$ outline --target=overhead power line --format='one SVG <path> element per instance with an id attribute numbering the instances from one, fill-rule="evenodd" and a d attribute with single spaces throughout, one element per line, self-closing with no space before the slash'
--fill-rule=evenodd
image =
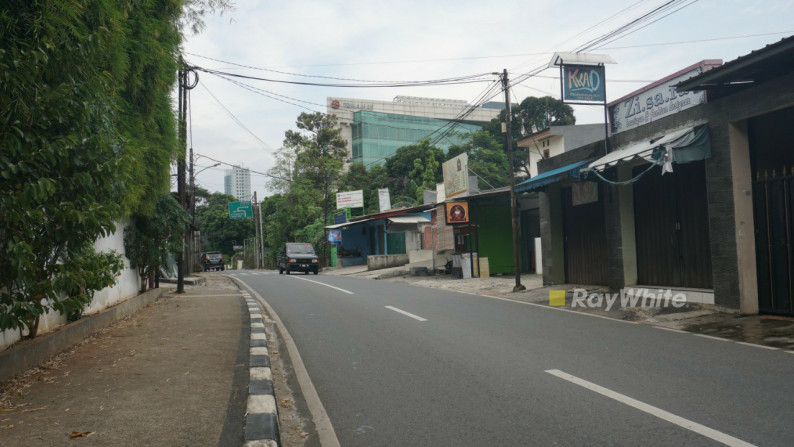
<path id="1" fill-rule="evenodd" d="M 265 173 L 248 168 L 243 167 L 239 165 L 234 164 L 222 161 L 206 155 L 196 153 L 196 156 L 206 158 L 210 160 L 227 166 L 244 170 L 248 171 L 252 173 L 275 179 L 289 182 L 293 182 L 293 180 L 274 175 L 273 174 Z"/>
<path id="2" fill-rule="evenodd" d="M 419 81 L 388 82 L 374 83 L 350 84 L 317 83 L 313 82 L 292 81 L 244 75 L 209 69 L 197 66 L 191 66 L 192 69 L 212 74 L 251 80 L 257 80 L 270 82 L 309 86 L 344 88 L 385 88 L 408 87 L 427 86 L 450 85 L 465 84 L 483 82 L 491 82 L 487 79 L 482 79 L 484 75 L 490 76 L 489 73 L 469 75 L 451 78 Z"/>

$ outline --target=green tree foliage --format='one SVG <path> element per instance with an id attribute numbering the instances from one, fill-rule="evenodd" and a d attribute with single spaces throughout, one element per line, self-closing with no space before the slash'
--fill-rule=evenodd
<path id="1" fill-rule="evenodd" d="M 189 220 L 186 211 L 182 208 L 173 195 L 169 193 L 161 196 L 152 215 L 137 215 L 132 217 L 130 224 L 125 230 L 124 239 L 125 252 L 130 262 L 130 266 L 137 269 L 141 281 L 140 286 L 141 293 L 146 290 L 147 279 L 156 275 L 160 267 L 166 263 L 169 254 L 176 254 L 181 250 L 183 231 Z"/>
<path id="2" fill-rule="evenodd" d="M 480 189 L 497 188 L 509 184 L 509 165 L 508 158 L 499 142 L 488 131 L 482 130 L 465 135 L 465 141 L 460 145 L 451 146 L 447 154 L 447 161 L 464 152 L 468 154 L 468 162 L 469 170 L 479 178 Z"/>
<path id="3" fill-rule="evenodd" d="M 238 201 L 233 196 L 219 193 L 206 195 L 206 202 L 196 208 L 196 224 L 201 230 L 204 241 L 203 251 L 221 251 L 229 259 L 234 252 L 233 245 L 243 245 L 243 240 L 254 237 L 254 224 L 252 219 L 230 219 L 228 203 Z M 197 197 L 201 195 L 197 192 Z"/>
<path id="4" fill-rule="evenodd" d="M 560 100 L 547 96 L 542 98 L 532 97 L 527 97 L 516 107 L 512 107 L 511 130 L 514 143 L 514 171 L 523 171 L 529 176 L 528 153 L 517 146 L 517 141 L 522 138 L 524 134 L 530 134 L 554 126 L 575 124 L 575 118 L 573 108 Z M 501 130 L 501 123 L 505 122 L 505 110 L 502 110 L 499 116 L 482 128 L 487 131 L 502 145 L 503 151 L 507 153 L 505 136 Z"/>
<path id="5" fill-rule="evenodd" d="M 35 0 L 6 2 L 0 8 L 0 184 L 0 329 L 27 330 L 30 338 L 36 335 L 40 315 L 51 309 L 72 313 L 89 302 L 94 291 L 106 287 L 121 267 L 116 255 L 94 252 L 93 241 L 115 230 L 114 221 L 125 215 L 140 214 L 151 215 L 159 197 L 169 189 L 169 163 L 178 156 L 170 94 L 174 82 L 178 47 L 181 41 L 180 24 L 195 25 L 203 14 L 215 8 L 229 8 L 226 0 Z"/>
<path id="6" fill-rule="evenodd" d="M 284 146 L 276 154 L 277 162 L 271 173 L 275 179 L 271 184 L 271 188 L 278 190 L 284 195 L 284 199 L 267 205 L 277 205 L 274 215 L 268 216 L 265 228 L 271 233 L 272 247 L 278 247 L 285 242 L 298 240 L 312 243 L 319 247 L 320 253 L 326 254 L 326 241 L 324 237 L 324 227 L 329 221 L 329 217 L 334 207 L 333 195 L 341 185 L 341 175 L 347 155 L 346 142 L 339 136 L 340 131 L 336 126 L 336 116 L 319 113 L 301 113 L 296 122 L 297 130 L 288 130 L 285 135 Z"/>
<path id="7" fill-rule="evenodd" d="M 363 190 L 365 214 L 375 213 L 379 211 L 379 204 L 378 189 L 388 187 L 388 176 L 385 166 L 381 165 L 374 166 L 367 170 L 363 163 L 353 163 L 342 177 L 339 187 L 339 191 L 350 191 Z"/>
<path id="8" fill-rule="evenodd" d="M 388 176 L 388 185 L 390 190 L 392 205 L 397 206 L 401 204 L 406 205 L 415 205 L 422 202 L 418 198 L 421 193 L 421 186 L 425 185 L 428 189 L 434 190 L 436 184 L 443 180 L 443 175 L 438 160 L 444 160 L 444 152 L 436 146 L 431 146 L 429 140 L 425 139 L 414 145 L 405 146 L 398 149 L 395 154 L 387 159 L 385 165 Z M 417 169 L 417 159 L 420 167 Z"/>

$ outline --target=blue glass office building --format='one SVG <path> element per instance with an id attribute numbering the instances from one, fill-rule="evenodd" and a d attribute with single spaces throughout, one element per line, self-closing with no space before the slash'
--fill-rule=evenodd
<path id="1" fill-rule="evenodd" d="M 387 158 L 395 153 L 399 147 L 415 144 L 425 138 L 429 138 L 433 144 L 446 152 L 450 146 L 462 143 L 464 134 L 481 129 L 481 125 L 461 123 L 450 126 L 450 121 L 439 119 L 365 111 L 358 111 L 353 114 L 352 133 L 352 162 L 361 162 L 368 167 L 384 163 Z"/>

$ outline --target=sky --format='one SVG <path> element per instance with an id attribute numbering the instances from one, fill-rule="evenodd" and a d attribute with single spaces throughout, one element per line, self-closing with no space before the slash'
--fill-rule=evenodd
<path id="1" fill-rule="evenodd" d="M 507 70 L 511 80 L 548 65 L 554 52 L 569 52 L 656 9 L 670 0 L 623 1 L 483 0 L 346 0 L 292 0 L 288 2 L 265 0 L 235 0 L 234 10 L 206 17 L 206 28 L 198 34 L 188 34 L 181 51 L 189 64 L 213 70 L 288 81 L 338 82 L 309 76 L 323 76 L 361 80 L 404 81 L 430 80 Z M 271 194 L 265 174 L 274 164 L 273 152 L 282 146 L 286 130 L 296 130 L 295 121 L 301 112 L 325 112 L 327 96 L 388 101 L 399 95 L 475 101 L 490 83 L 396 88 L 344 88 L 300 85 L 252 80 L 242 81 L 265 94 L 256 93 L 209 73 L 199 72 L 198 84 L 190 93 L 190 143 L 195 153 L 196 184 L 213 192 L 223 192 L 223 172 L 235 164 L 252 170 L 251 183 L 259 198 Z M 650 83 L 705 59 L 721 59 L 726 62 L 794 34 L 794 0 L 685 0 L 653 23 L 645 22 L 617 39 L 587 52 L 610 55 L 617 63 L 606 67 L 607 101 L 615 100 Z M 530 96 L 559 96 L 559 69 L 546 69 L 511 88 L 513 103 Z M 574 106 L 577 124 L 604 123 L 602 106 Z M 505 102 L 502 91 L 492 100 Z"/>

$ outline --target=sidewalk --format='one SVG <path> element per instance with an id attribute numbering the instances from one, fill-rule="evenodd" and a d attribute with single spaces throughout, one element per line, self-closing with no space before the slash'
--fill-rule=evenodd
<path id="1" fill-rule="evenodd" d="M 183 296 L 174 294 L 175 285 L 163 284 L 163 297 L 135 314 L 93 335 L 77 346 L 46 363 L 0 385 L 0 446 L 57 446 L 78 444 L 88 446 L 132 446 L 241 445 L 248 383 L 247 372 L 249 316 L 239 290 L 229 279 L 209 276 L 204 284 L 186 286 Z"/>
<path id="2" fill-rule="evenodd" d="M 682 308 L 622 308 L 616 306 L 608 311 L 602 309 L 572 308 L 572 288 L 586 288 L 590 292 L 607 291 L 603 288 L 568 284 L 549 287 L 543 287 L 541 275 L 522 274 L 520 280 L 526 291 L 512 292 L 515 282 L 515 276 L 495 276 L 488 278 L 452 279 L 450 275 L 422 276 L 409 276 L 405 267 L 372 271 L 363 271 L 350 267 L 337 270 L 340 274 L 347 274 L 359 277 L 406 283 L 418 286 L 444 289 L 502 298 L 545 306 L 549 306 L 549 290 L 567 290 L 565 310 L 587 313 L 614 319 L 631 321 L 680 331 L 794 351 L 794 318 L 763 315 L 743 316 L 732 310 L 706 305 L 688 304 Z"/>

